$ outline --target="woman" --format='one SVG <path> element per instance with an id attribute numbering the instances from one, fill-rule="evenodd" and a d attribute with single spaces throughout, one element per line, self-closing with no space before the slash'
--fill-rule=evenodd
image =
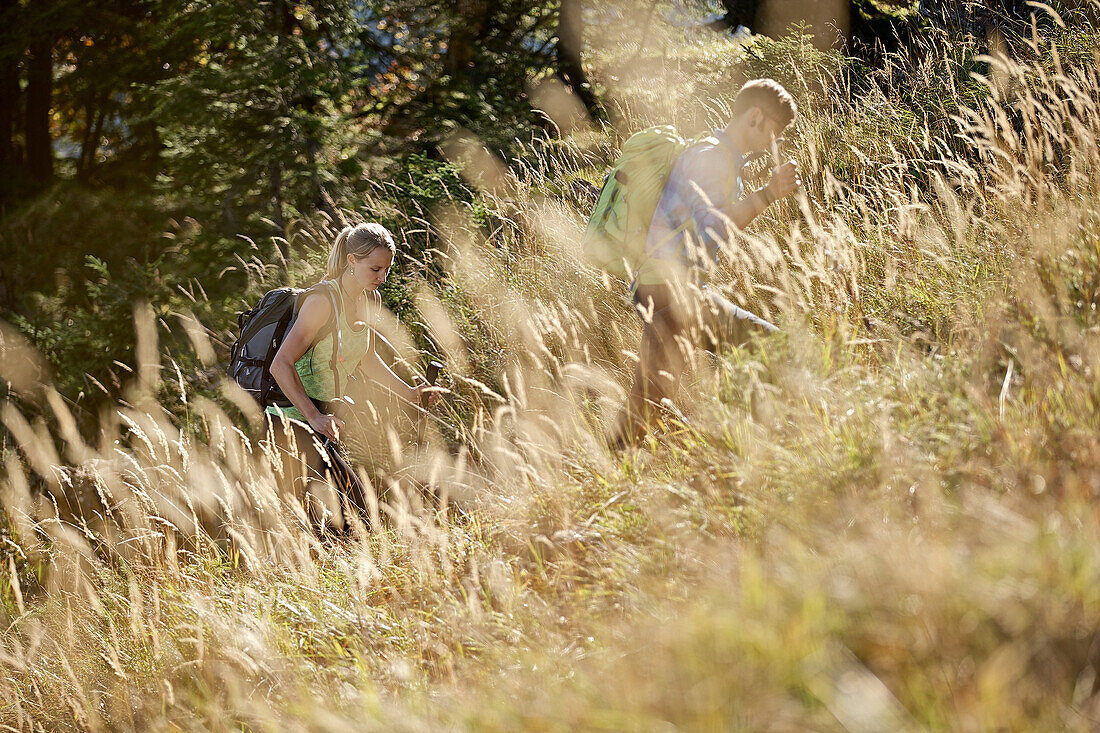
<path id="1" fill-rule="evenodd" d="M 425 384 L 414 387 L 401 380 L 382 360 L 375 348 L 376 335 L 368 324 L 379 315 L 382 306 L 378 288 L 386 281 L 397 250 L 392 235 L 384 226 L 376 223 L 362 223 L 340 231 L 329 257 L 325 280 L 307 296 L 270 366 L 271 375 L 294 407 L 269 406 L 266 410 L 271 434 L 283 460 L 283 476 L 297 496 L 311 496 L 310 510 L 314 520 L 324 528 L 332 517 L 342 526 L 339 498 L 334 490 L 343 493 L 354 505 L 363 506 L 362 488 L 355 473 L 340 456 L 335 446 L 344 422 L 330 411 L 329 403 L 343 395 L 336 392 L 347 384 L 348 376 L 361 367 L 362 373 L 399 397 L 415 404 L 430 403 L 437 389 Z"/>

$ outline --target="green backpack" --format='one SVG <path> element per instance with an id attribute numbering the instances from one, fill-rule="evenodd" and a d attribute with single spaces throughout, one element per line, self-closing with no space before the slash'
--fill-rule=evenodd
<path id="1" fill-rule="evenodd" d="M 645 260 L 647 235 L 658 202 L 678 157 L 693 141 L 683 139 L 672 126 L 658 126 L 637 132 L 624 143 L 622 152 L 607 177 L 590 218 L 582 243 L 583 254 L 590 263 L 617 277 L 630 281 L 637 267 Z"/>

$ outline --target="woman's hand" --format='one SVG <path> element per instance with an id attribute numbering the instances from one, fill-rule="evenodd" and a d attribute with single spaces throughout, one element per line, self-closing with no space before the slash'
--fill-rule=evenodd
<path id="1" fill-rule="evenodd" d="M 422 383 L 414 388 L 412 401 L 416 404 L 425 409 L 433 405 L 438 399 L 441 394 L 449 392 L 446 388 L 435 386 L 428 383 Z"/>
<path id="2" fill-rule="evenodd" d="M 326 414 L 318 414 L 316 417 L 309 419 L 309 426 L 318 434 L 334 440 L 339 440 L 339 431 L 344 427 L 344 422 L 335 416 Z"/>

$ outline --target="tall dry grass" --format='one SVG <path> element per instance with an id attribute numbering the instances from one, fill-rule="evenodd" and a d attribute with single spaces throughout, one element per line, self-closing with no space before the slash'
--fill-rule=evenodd
<path id="1" fill-rule="evenodd" d="M 803 109 L 789 145 L 808 171 L 806 188 L 728 246 L 717 281 L 735 300 L 780 322 L 784 333 L 756 347 L 698 358 L 678 403 L 642 450 L 608 453 L 602 437 L 629 384 L 640 325 L 614 285 L 581 263 L 576 246 L 585 219 L 570 182 L 597 178 L 622 134 L 651 120 L 628 102 L 657 92 L 667 117 L 684 121 L 703 108 L 719 123 L 734 78 L 718 71 L 752 65 L 745 49 L 679 30 L 673 57 L 644 60 L 630 80 L 609 62 L 596 72 L 620 81 L 621 129 L 588 129 L 549 86 L 544 103 L 568 136 L 537 141 L 517 160 L 501 161 L 466 136 L 452 145 L 493 218 L 488 232 L 453 200 L 408 221 L 408 229 L 430 227 L 445 287 L 414 292 L 420 323 L 447 359 L 453 393 L 414 442 L 416 415 L 388 420 L 376 395 L 357 395 L 363 424 L 352 438 L 373 488 L 368 513 L 347 538 L 318 540 L 300 502 L 277 491 L 278 458 L 260 442 L 255 409 L 228 385 L 221 405 L 187 392 L 187 381 L 160 352 L 150 315 L 138 308 L 139 357 L 132 388 L 88 443 L 49 384 L 36 379 L 34 352 L 4 331 L 4 378 L 53 416 L 28 420 L 12 402 L 0 414 L 20 453 L 8 456 L 1 486 L 7 517 L 0 723 L 12 730 L 86 729 L 719 730 L 1091 729 L 1100 721 L 1100 597 L 1097 271 L 1100 266 L 1100 79 L 1088 53 L 1066 60 L 1050 40 L 1094 50 L 1099 33 L 1078 16 L 993 51 L 982 78 L 961 78 L 952 39 L 931 37 L 909 58 L 893 58 L 880 80 L 858 78 L 798 40 L 776 47 Z M 401 322 L 384 324 L 397 358 L 413 371 L 420 358 Z M 177 386 L 183 409 L 165 410 L 163 385 Z M 212 358 L 203 329 L 190 328 L 198 355 Z M 331 233 L 315 221 L 301 235 L 323 243 Z M 424 498 L 424 484 L 446 496 L 450 510 Z M 387 206 L 384 187 L 358 214 Z"/>

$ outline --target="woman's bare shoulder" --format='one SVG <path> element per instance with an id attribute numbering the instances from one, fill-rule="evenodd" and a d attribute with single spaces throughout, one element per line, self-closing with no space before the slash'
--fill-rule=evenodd
<path id="1" fill-rule="evenodd" d="M 306 294 L 298 313 L 297 320 L 301 320 L 322 325 L 331 317 L 333 310 L 332 297 L 327 291 L 320 288 L 317 288 Z"/>

